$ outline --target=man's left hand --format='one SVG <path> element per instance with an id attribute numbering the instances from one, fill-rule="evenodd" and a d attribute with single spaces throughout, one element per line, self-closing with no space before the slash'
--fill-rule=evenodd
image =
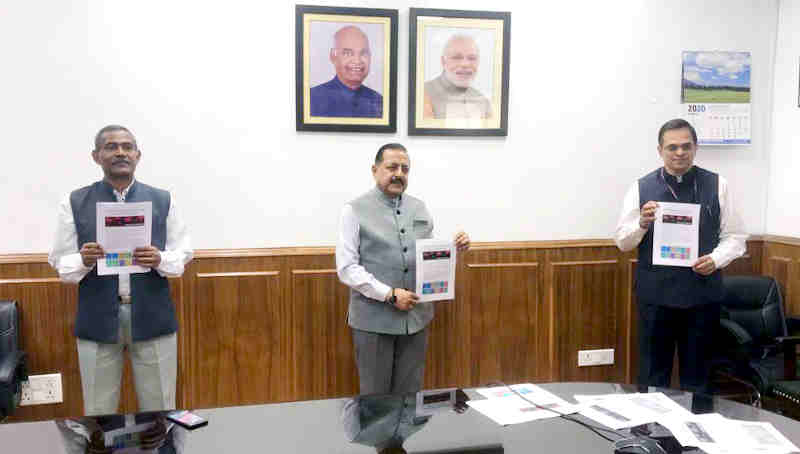
<path id="1" fill-rule="evenodd" d="M 704 276 L 707 276 L 711 274 L 716 270 L 716 266 L 713 260 L 710 255 L 706 255 L 699 258 L 696 263 L 691 267 L 697 273 Z"/>
<path id="2" fill-rule="evenodd" d="M 458 251 L 464 251 L 469 249 L 470 245 L 470 239 L 468 235 L 463 231 L 459 231 L 455 236 L 454 241 L 457 247 Z"/>
<path id="3" fill-rule="evenodd" d="M 152 246 L 145 247 L 139 247 L 134 250 L 133 259 L 133 264 L 153 268 L 157 268 L 161 261 L 160 251 L 156 248 Z"/>

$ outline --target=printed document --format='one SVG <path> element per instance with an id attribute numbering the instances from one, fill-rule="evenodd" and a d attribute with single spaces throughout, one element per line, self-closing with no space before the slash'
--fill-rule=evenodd
<path id="1" fill-rule="evenodd" d="M 728 419 L 719 414 L 711 414 L 693 415 L 660 423 L 671 432 L 682 446 L 691 446 L 699 448 L 710 454 L 757 453 L 772 454 L 783 454 L 798 451 L 798 448 L 771 424 L 767 422 L 747 421 Z"/>
<path id="2" fill-rule="evenodd" d="M 655 422 L 661 422 L 671 418 L 682 417 L 692 415 L 689 411 L 682 407 L 662 393 L 634 393 L 632 394 L 610 394 L 599 396 L 576 395 L 573 397 L 582 404 L 581 414 L 613 429 L 620 429 Z"/>
<path id="3" fill-rule="evenodd" d="M 453 241 L 430 239 L 416 240 L 416 292 L 422 302 L 428 302 L 455 299 L 455 276 L 457 252 Z"/>
<path id="4" fill-rule="evenodd" d="M 467 402 L 470 407 L 474 408 L 499 424 L 504 425 L 514 424 L 543 419 L 558 417 L 564 414 L 571 414 L 577 412 L 579 407 L 566 401 L 536 385 L 525 383 L 510 386 L 515 391 L 526 398 L 521 398 L 507 387 L 503 386 L 477 389 L 476 392 L 488 398 L 481 400 L 471 400 Z"/>
<path id="5" fill-rule="evenodd" d="M 107 254 L 97 262 L 99 275 L 110 275 L 124 273 L 144 273 L 150 270 L 146 267 L 133 265 L 133 250 L 139 247 L 145 247 L 151 245 L 152 225 L 152 202 L 122 203 L 101 202 L 97 204 L 97 218 L 96 222 L 97 240 Z"/>
<path id="6" fill-rule="evenodd" d="M 663 202 L 658 202 L 654 224 L 652 265 L 664 265 L 690 267 L 694 265 L 698 258 L 700 204 L 694 204 Z"/>

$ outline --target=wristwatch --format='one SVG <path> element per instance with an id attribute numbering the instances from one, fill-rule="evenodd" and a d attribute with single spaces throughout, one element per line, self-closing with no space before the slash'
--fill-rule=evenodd
<path id="1" fill-rule="evenodd" d="M 397 296 L 395 294 L 395 290 L 396 289 L 392 288 L 392 292 L 390 297 L 386 300 L 387 304 L 394 306 L 397 300 Z"/>

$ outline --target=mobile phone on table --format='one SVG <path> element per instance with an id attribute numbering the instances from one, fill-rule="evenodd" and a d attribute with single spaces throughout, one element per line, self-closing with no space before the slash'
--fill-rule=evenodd
<path id="1" fill-rule="evenodd" d="M 176 410 L 167 413 L 166 418 L 175 423 L 189 430 L 191 430 L 208 425 L 207 420 L 187 410 Z"/>

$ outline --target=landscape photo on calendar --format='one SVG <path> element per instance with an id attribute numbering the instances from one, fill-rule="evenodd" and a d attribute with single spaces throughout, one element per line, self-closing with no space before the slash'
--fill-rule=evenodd
<path id="1" fill-rule="evenodd" d="M 682 103 L 750 103 L 750 97 L 751 57 L 750 52 L 696 51 L 684 51 L 682 57 Z"/>

